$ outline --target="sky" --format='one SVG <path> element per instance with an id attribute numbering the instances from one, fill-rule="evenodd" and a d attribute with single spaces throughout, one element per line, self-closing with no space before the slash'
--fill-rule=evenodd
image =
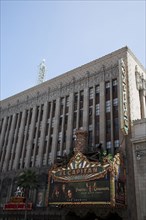
<path id="1" fill-rule="evenodd" d="M 0 20 L 1 24 L 1 34 L 0 79 L 0 99 L 2 100 L 37 85 L 38 81 L 39 64 L 45 59 L 47 70 L 45 80 L 51 79 L 57 76 L 101 57 L 125 46 L 129 47 L 144 67 L 146 67 L 146 7 L 146 0 L 112 0 L 114 1 L 106 0 L 89 0 L 76 1 L 70 0 L 63 1 L 37 0 L 0 0 L 1 16 Z"/>

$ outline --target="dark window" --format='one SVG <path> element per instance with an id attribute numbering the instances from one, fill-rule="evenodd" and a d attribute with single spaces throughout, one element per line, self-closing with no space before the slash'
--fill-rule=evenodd
<path id="1" fill-rule="evenodd" d="M 51 101 L 50 103 L 49 101 L 48 106 L 47 118 L 50 118 L 50 114 L 51 106 Z"/>
<path id="2" fill-rule="evenodd" d="M 73 128 L 77 128 L 76 127 L 77 114 L 76 111 L 75 113 L 74 111 L 73 124 Z"/>
<path id="3" fill-rule="evenodd" d="M 59 124 L 59 133 L 62 129 L 62 119 L 63 121 L 62 117 L 60 117 Z"/>
<path id="4" fill-rule="evenodd" d="M 49 135 L 48 134 L 49 128 L 49 123 L 46 124 L 45 136 Z"/>
<path id="5" fill-rule="evenodd" d="M 112 120 L 108 119 L 106 121 L 106 141 L 110 141 L 111 139 L 111 121 Z"/>
<path id="6" fill-rule="evenodd" d="M 118 97 L 117 84 L 117 80 L 115 80 L 117 79 L 113 80 L 113 99 Z"/>
<path id="7" fill-rule="evenodd" d="M 92 131 L 89 131 L 88 135 L 89 135 L 88 139 L 89 147 L 92 146 Z"/>
<path id="8" fill-rule="evenodd" d="M 52 148 L 52 137 L 50 137 L 50 141 L 49 148 L 49 154 L 51 152 Z"/>
<path id="9" fill-rule="evenodd" d="M 93 124 L 92 123 L 92 108 L 89 108 L 89 125 Z"/>
<path id="10" fill-rule="evenodd" d="M 111 120 L 108 119 L 106 122 L 106 133 L 109 134 L 110 134 L 111 130 Z"/>
<path id="11" fill-rule="evenodd" d="M 44 145 L 43 154 L 47 153 L 46 152 L 47 146 L 47 141 L 45 139 Z"/>
<path id="12" fill-rule="evenodd" d="M 66 114 L 65 119 L 65 130 L 67 130 L 68 117 Z"/>
<path id="13" fill-rule="evenodd" d="M 41 105 L 41 111 L 40 120 L 41 122 L 43 118 L 43 114 L 44 110 L 43 111 L 44 105 Z"/>
<path id="14" fill-rule="evenodd" d="M 99 93 L 97 93 L 95 99 L 95 103 L 98 104 L 99 104 L 99 102 L 100 98 Z"/>
<path id="15" fill-rule="evenodd" d="M 80 94 L 80 109 L 83 108 L 83 102 L 84 98 L 83 91 L 81 91 Z"/>
<path id="16" fill-rule="evenodd" d="M 78 98 L 78 93 L 75 93 L 74 98 L 74 111 L 77 110 L 77 106 Z"/>
<path id="17" fill-rule="evenodd" d="M 110 100 L 110 88 L 106 88 L 106 101 L 109 100 Z"/>
<path id="18" fill-rule="evenodd" d="M 36 117 L 36 123 L 38 121 L 39 111 L 39 106 L 37 106 L 37 110 Z"/>
<path id="19" fill-rule="evenodd" d="M 52 117 L 55 117 L 56 103 L 56 101 L 53 101 L 53 113 Z"/>
<path id="20" fill-rule="evenodd" d="M 118 118 L 114 118 L 113 121 L 114 134 L 114 138 L 115 140 L 119 138 L 119 123 Z"/>
<path id="21" fill-rule="evenodd" d="M 39 146 L 37 146 L 36 151 L 36 155 L 38 155 L 39 150 Z"/>
<path id="22" fill-rule="evenodd" d="M 80 110 L 79 119 L 79 127 L 82 127 L 83 125 L 83 110 Z"/>

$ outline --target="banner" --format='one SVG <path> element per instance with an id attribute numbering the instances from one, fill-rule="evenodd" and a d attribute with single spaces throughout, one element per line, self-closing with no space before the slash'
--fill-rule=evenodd
<path id="1" fill-rule="evenodd" d="M 113 161 L 109 160 L 106 156 L 101 164 L 101 162 L 92 162 L 87 159 L 85 155 L 78 151 L 74 155 L 66 166 L 56 166 L 55 164 L 49 172 L 49 178 L 48 201 L 49 205 L 58 204 L 68 205 L 69 204 L 108 204 L 113 206 L 115 203 L 115 174 L 119 166 L 119 159 L 118 154 Z"/>

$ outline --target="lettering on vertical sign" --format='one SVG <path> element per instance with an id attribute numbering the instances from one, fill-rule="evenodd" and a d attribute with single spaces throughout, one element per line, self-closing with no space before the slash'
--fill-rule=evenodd
<path id="1" fill-rule="evenodd" d="M 121 60 L 120 58 L 119 63 L 119 78 L 120 84 L 119 82 L 120 88 L 120 113 L 121 113 L 120 117 L 121 123 L 120 122 L 121 126 L 121 130 L 123 131 L 124 135 L 128 135 L 129 126 L 128 111 L 127 93 L 127 73 L 125 64 L 122 58 Z"/>

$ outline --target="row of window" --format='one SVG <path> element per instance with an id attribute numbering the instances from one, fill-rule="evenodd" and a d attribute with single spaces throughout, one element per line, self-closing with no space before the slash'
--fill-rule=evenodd
<path id="1" fill-rule="evenodd" d="M 43 154 L 43 158 L 48 157 L 44 155 L 51 153 L 53 135 L 54 135 L 55 120 L 56 114 L 56 100 L 53 101 L 48 103 L 47 110 L 46 114 L 44 114 L 44 104 L 37 106 L 35 110 L 33 109 L 26 110 L 25 117 L 22 121 L 22 112 L 16 115 L 15 125 L 13 125 L 13 132 L 12 129 L 12 116 L 8 117 L 5 126 L 5 136 L 3 139 L 2 145 L 5 150 L 8 145 L 9 133 L 13 133 L 13 137 L 12 146 L 14 149 L 11 153 L 9 159 L 11 161 L 15 159 L 14 155 L 16 154 L 16 147 L 18 143 L 18 139 L 21 138 L 21 141 L 19 144 L 21 143 L 22 149 L 20 153 L 20 168 L 23 168 L 24 162 L 27 155 L 28 147 L 28 143 L 31 139 L 31 164 L 37 164 L 37 155 L 39 154 L 40 140 L 41 136 L 44 135 L 44 140 L 43 147 L 44 145 Z M 93 121 L 93 104 L 95 107 L 95 141 L 94 139 L 95 145 L 99 143 L 99 133 L 100 99 L 100 88 L 98 84 L 97 86 L 89 88 L 89 144 L 92 145 L 93 139 L 91 132 L 94 130 L 92 125 Z M 60 104 L 58 128 L 58 138 L 57 151 L 60 152 L 66 149 L 66 136 L 68 120 L 69 108 L 69 96 L 60 98 Z M 73 130 L 83 127 L 83 117 L 84 95 L 84 90 L 74 94 L 73 119 Z M 117 80 L 112 80 L 112 86 L 113 100 L 108 100 L 110 91 L 110 82 L 107 82 L 105 85 L 106 104 L 105 102 L 106 109 L 106 113 L 109 113 L 111 110 L 111 101 L 113 104 L 113 110 L 115 113 L 118 109 L 117 86 Z M 106 132 L 110 134 L 111 125 L 111 121 L 107 120 L 106 128 Z M 118 130 L 117 116 L 114 120 L 113 125 L 116 130 Z M 20 136 L 20 127 L 24 126 L 24 130 L 21 130 L 21 137 Z M 4 120 L 2 120 L 1 125 L 1 131 L 4 124 Z M 15 164 L 12 162 L 9 163 L 9 168 Z M 33 134 L 33 138 L 29 136 Z M 34 163 L 32 160 L 35 158 Z M 23 120 L 24 124 L 21 124 Z M 45 128 L 43 127 L 45 122 Z M 42 130 L 45 131 L 43 134 Z M 44 115 L 46 117 L 44 120 Z"/>

